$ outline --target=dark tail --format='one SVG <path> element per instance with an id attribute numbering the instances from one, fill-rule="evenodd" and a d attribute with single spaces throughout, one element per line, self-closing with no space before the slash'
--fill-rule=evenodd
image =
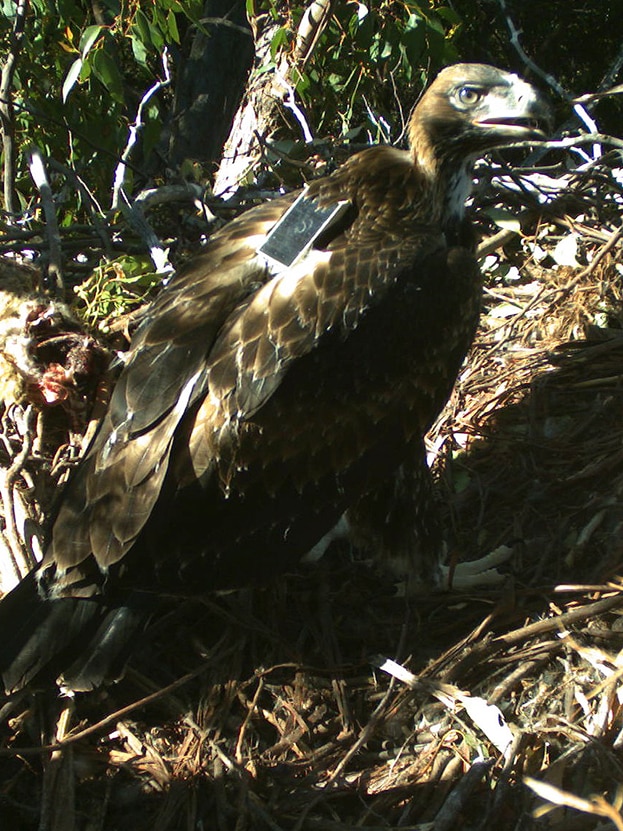
<path id="1" fill-rule="evenodd" d="M 98 598 L 64 598 L 53 600 L 42 600 L 37 590 L 36 574 L 32 572 L 0 602 L 0 673 L 7 693 L 11 693 L 31 683 L 46 684 L 59 679 L 66 688 L 77 691 L 85 691 L 120 678 L 137 632 L 142 628 L 147 616 L 144 609 L 131 604 L 112 608 L 105 606 Z"/>

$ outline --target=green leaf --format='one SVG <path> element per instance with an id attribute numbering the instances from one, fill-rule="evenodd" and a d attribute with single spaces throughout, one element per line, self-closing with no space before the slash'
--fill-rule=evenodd
<path id="1" fill-rule="evenodd" d="M 145 46 L 151 45 L 150 25 L 149 21 L 145 14 L 140 10 L 138 10 L 134 18 L 133 33 Z"/>
<path id="2" fill-rule="evenodd" d="M 462 20 L 459 14 L 453 9 L 449 7 L 442 6 L 437 9 L 437 13 L 440 17 L 452 26 L 456 26 L 461 24 Z"/>
<path id="3" fill-rule="evenodd" d="M 146 66 L 148 53 L 146 48 L 143 42 L 133 34 L 130 35 L 133 55 L 136 61 L 143 66 Z"/>
<path id="4" fill-rule="evenodd" d="M 149 24 L 150 39 L 156 51 L 160 52 L 163 48 L 165 44 L 165 40 L 163 34 L 163 25 L 164 21 L 156 14 L 157 10 L 156 8 L 154 11 L 154 21 Z"/>
<path id="5" fill-rule="evenodd" d="M 180 42 L 180 37 L 177 25 L 176 17 L 173 11 L 169 11 L 167 17 L 167 26 L 168 32 L 170 37 L 174 43 L 179 44 Z"/>
<path id="6" fill-rule="evenodd" d="M 401 46 L 406 62 L 410 68 L 417 66 L 425 46 L 425 27 L 421 18 L 419 18 L 417 25 L 411 26 L 404 31 L 401 40 Z"/>
<path id="7" fill-rule="evenodd" d="M 65 103 L 72 89 L 76 83 L 80 75 L 83 64 L 82 58 L 77 58 L 72 64 L 66 76 L 62 86 L 62 101 Z"/>
<path id="8" fill-rule="evenodd" d="M 122 80 L 118 65 L 105 49 L 100 49 L 93 54 L 92 67 L 93 73 L 104 86 L 115 100 L 122 102 L 124 97 Z"/>
<path id="9" fill-rule="evenodd" d="M 306 92 L 310 87 L 310 81 L 309 76 L 305 73 L 299 74 L 299 76 L 295 86 L 296 91 L 303 99 Z"/>
<path id="10" fill-rule="evenodd" d="M 387 38 L 382 44 L 382 47 L 379 56 L 379 60 L 384 61 L 391 57 L 394 51 L 394 45 L 392 42 L 391 38 Z"/>
<path id="11" fill-rule="evenodd" d="M 83 61 L 97 40 L 103 28 L 102 26 L 97 25 L 87 26 L 81 37 L 79 47 Z"/>
<path id="12" fill-rule="evenodd" d="M 274 61 L 276 55 L 280 48 L 282 46 L 288 42 L 288 33 L 285 27 L 278 28 L 273 37 L 270 44 L 270 51 L 271 57 Z"/>
<path id="13" fill-rule="evenodd" d="M 260 76 L 267 73 L 272 71 L 276 68 L 276 64 L 273 60 L 264 64 L 257 69 L 257 75 Z"/>

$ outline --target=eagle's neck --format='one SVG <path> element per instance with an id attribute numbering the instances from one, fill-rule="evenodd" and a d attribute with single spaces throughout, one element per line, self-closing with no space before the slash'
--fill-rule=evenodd
<path id="1" fill-rule="evenodd" d="M 413 131 L 411 135 L 411 150 L 416 168 L 421 175 L 428 203 L 432 208 L 435 220 L 446 231 L 453 231 L 461 224 L 465 211 L 465 204 L 472 187 L 472 174 L 475 158 L 471 156 L 463 156 L 450 152 L 442 146 L 436 146 L 423 132 Z"/>

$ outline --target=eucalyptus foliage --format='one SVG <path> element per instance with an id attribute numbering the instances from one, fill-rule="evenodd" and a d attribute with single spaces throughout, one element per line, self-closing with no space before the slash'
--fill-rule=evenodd
<path id="1" fill-rule="evenodd" d="M 18 152 L 34 142 L 48 156 L 70 167 L 82 177 L 97 199 L 106 207 L 113 173 L 128 137 L 128 125 L 134 120 L 138 100 L 162 73 L 161 56 L 165 46 L 179 50 L 182 32 L 191 22 L 200 20 L 202 5 L 199 0 L 118 3 L 111 0 L 100 3 L 101 15 L 99 22 L 95 22 L 91 5 L 67 0 L 31 0 L 23 44 L 17 66 L 12 93 Z M 158 138 L 166 112 L 166 100 L 154 98 L 145 111 L 142 132 L 142 158 L 146 157 Z M 4 0 L 0 17 L 0 35 L 3 53 L 8 49 L 16 5 L 12 0 Z M 24 206 L 30 201 L 30 182 L 21 167 L 17 188 Z M 75 191 L 62 199 L 69 221 L 73 218 L 80 196 Z"/>
<path id="2" fill-rule="evenodd" d="M 369 129 L 373 140 L 389 140 L 391 136 L 387 125 L 394 120 L 401 100 L 409 100 L 427 84 L 429 77 L 442 66 L 456 60 L 453 38 L 461 22 L 450 5 L 426 0 L 408 0 L 401 2 L 368 1 L 336 3 L 333 14 L 309 63 L 296 74 L 296 92 L 313 112 L 318 130 L 350 134 L 364 126 Z M 273 37 L 272 52 L 284 47 L 288 32 L 295 30 L 302 14 L 302 9 L 292 7 L 288 24 Z"/>
<path id="3" fill-rule="evenodd" d="M 138 296 L 154 278 L 147 260 L 128 252 L 138 250 L 135 235 L 130 249 L 123 246 L 134 230 L 120 230 L 119 209 L 143 187 L 167 183 L 167 143 L 163 138 L 170 124 L 177 71 L 189 54 L 195 32 L 206 32 L 208 45 L 217 30 L 209 27 L 212 4 L 201 0 L 100 0 L 95 4 L 66 0 L 0 0 L 0 66 L 15 65 L 4 98 L 10 116 L 1 123 L 6 135 L 12 134 L 16 174 L 13 189 L 23 216 L 10 218 L 25 228 L 33 250 L 45 250 L 45 219 L 27 165 L 29 147 L 36 145 L 46 160 L 57 218 L 67 261 L 82 275 L 104 255 L 96 240 L 108 236 L 105 264 L 85 286 L 80 296 L 90 318 L 114 314 L 136 304 Z M 268 54 L 256 65 L 255 73 L 281 73 L 285 66 L 292 91 L 317 135 L 353 137 L 364 131 L 360 140 L 394 140 L 400 132 L 399 100 L 413 101 L 431 72 L 456 58 L 452 42 L 460 23 L 450 4 L 423 0 L 373 0 L 332 3 L 329 21 L 311 54 L 302 63 L 293 57 L 297 33 L 306 6 L 286 0 L 247 0 L 247 13 L 257 32 L 267 23 L 273 33 Z M 6 235 L 3 250 L 16 250 L 15 236 Z M 16 20 L 24 31 L 16 38 Z M 13 170 L 3 157 L 4 171 Z M 76 238 L 88 240 L 82 249 Z M 398 130 L 390 131 L 388 124 L 398 124 Z"/>

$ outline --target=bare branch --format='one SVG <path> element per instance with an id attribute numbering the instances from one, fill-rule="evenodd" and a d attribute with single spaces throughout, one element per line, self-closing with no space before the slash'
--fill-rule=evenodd
<path id="1" fill-rule="evenodd" d="M 77 174 L 75 170 L 53 159 L 48 159 L 48 164 L 50 168 L 60 173 L 73 183 L 76 189 L 81 195 L 90 213 L 94 229 L 102 243 L 103 249 L 107 257 L 113 257 L 113 252 L 109 233 L 109 229 L 105 220 L 104 213 L 101 206 L 83 179 Z"/>
<path id="2" fill-rule="evenodd" d="M 171 80 L 168 51 L 165 47 L 162 56 L 162 62 L 164 79 L 156 81 L 146 92 L 139 103 L 135 120 L 130 129 L 127 143 L 115 172 L 111 207 L 115 211 L 121 207 L 120 194 L 124 186 L 127 169 L 127 162 L 137 140 L 139 132 L 144 125 L 143 118 L 143 111 L 149 101 L 156 92 L 169 85 Z"/>
<path id="3" fill-rule="evenodd" d="M 525 52 L 520 42 L 521 31 L 516 26 L 510 14 L 506 4 L 506 0 L 497 0 L 503 13 L 510 35 L 510 39 L 512 44 L 519 56 L 526 66 L 549 85 L 557 94 L 566 99 L 571 97 L 553 76 L 541 69 Z"/>
<path id="4" fill-rule="evenodd" d="M 40 194 L 46 223 L 46 230 L 48 245 L 48 261 L 47 274 L 49 287 L 57 298 L 64 299 L 64 284 L 62 270 L 62 261 L 61 240 L 52 192 L 47 175 L 42 154 L 37 146 L 31 146 L 29 153 L 29 169 L 33 180 Z"/>
<path id="5" fill-rule="evenodd" d="M 18 57 L 21 48 L 25 27 L 26 16 L 28 9 L 28 0 L 19 0 L 16 9 L 15 18 L 9 42 L 9 51 L 0 76 L 0 122 L 2 130 L 3 140 L 4 170 L 4 203 L 6 211 L 10 214 L 16 213 L 16 202 L 14 186 L 15 180 L 15 156 L 13 110 L 13 104 L 11 96 L 11 90 Z"/>
<path id="6" fill-rule="evenodd" d="M 300 69 L 304 67 L 312 55 L 322 33 L 330 18 L 332 7 L 332 0 L 313 0 L 304 13 L 297 31 L 293 58 Z"/>
<path id="7" fill-rule="evenodd" d="M 19 498 L 15 486 L 18 479 L 31 452 L 34 434 L 34 426 L 36 419 L 36 413 L 30 405 L 24 413 L 24 427 L 22 437 L 23 444 L 19 452 L 12 458 L 8 467 L 0 467 L 0 499 L 5 525 L 4 533 L 10 558 L 10 563 L 3 563 L 1 584 L 5 590 L 24 576 L 36 562 L 36 557 L 28 545 L 28 541 L 25 535 L 21 533 L 18 525 L 16 513 L 16 502 Z M 12 574 L 7 577 L 5 565 L 10 567 Z"/>
<path id="8" fill-rule="evenodd" d="M 120 207 L 127 220 L 141 238 L 148 249 L 156 272 L 166 274 L 174 270 L 168 258 L 169 250 L 164 248 L 156 234 L 145 217 L 140 203 L 136 202 L 132 204 L 122 188 L 120 192 L 122 202 Z"/>

